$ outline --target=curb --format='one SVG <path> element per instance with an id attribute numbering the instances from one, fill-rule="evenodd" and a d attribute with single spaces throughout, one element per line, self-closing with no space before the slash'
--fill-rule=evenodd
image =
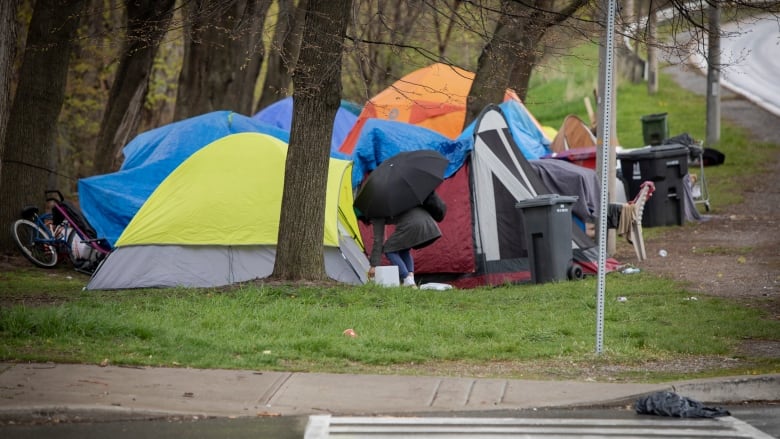
<path id="1" fill-rule="evenodd" d="M 724 404 L 725 403 L 764 402 L 780 401 L 780 374 L 738 377 L 726 379 L 705 379 L 686 382 L 671 386 L 673 391 L 703 402 Z"/>

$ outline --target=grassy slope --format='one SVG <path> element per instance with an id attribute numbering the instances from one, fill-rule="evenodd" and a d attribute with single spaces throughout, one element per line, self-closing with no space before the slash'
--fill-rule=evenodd
<path id="1" fill-rule="evenodd" d="M 527 376 L 533 364 L 543 365 L 537 376 L 579 376 L 584 364 L 623 371 L 623 377 L 650 380 L 695 374 L 668 370 L 635 376 L 629 371 L 651 362 L 688 361 L 692 358 L 720 358 L 733 356 L 742 337 L 774 339 L 780 331 L 780 322 L 767 320 L 760 310 L 748 309 L 721 299 L 703 297 L 696 301 L 688 300 L 691 294 L 673 283 L 646 273 L 628 276 L 617 273 L 607 276 L 604 355 L 595 356 L 595 279 L 542 285 L 523 285 L 444 292 L 372 287 L 310 287 L 249 285 L 219 290 L 190 290 L 178 289 L 95 293 L 80 291 L 87 279 L 68 269 L 50 271 L 30 269 L 0 272 L 0 300 L 7 305 L 0 309 L 0 359 L 8 361 L 50 361 L 178 366 L 290 370 L 457 374 L 474 369 L 485 375 L 510 377 Z M 687 132 L 696 138 L 703 138 L 704 101 L 662 78 L 660 94 L 649 98 L 641 85 L 621 84 L 618 93 L 618 135 L 623 145 L 641 145 L 640 115 L 668 111 L 672 133 Z M 557 126 L 566 114 L 577 113 L 587 120 L 581 97 L 591 94 L 595 78 L 595 65 L 578 62 L 568 74 L 548 74 L 544 83 L 536 81 L 528 100 L 530 109 L 542 123 Z M 721 203 L 737 201 L 723 189 L 736 175 L 754 170 L 768 146 L 748 144 L 738 128 L 723 127 L 723 148 L 733 165 L 714 169 L 711 188 Z M 734 367 L 705 370 L 694 375 L 777 372 L 780 360 L 745 359 Z M 341 332 L 352 327 L 359 337 L 345 337 Z M 616 300 L 623 295 L 631 298 L 626 303 Z"/>

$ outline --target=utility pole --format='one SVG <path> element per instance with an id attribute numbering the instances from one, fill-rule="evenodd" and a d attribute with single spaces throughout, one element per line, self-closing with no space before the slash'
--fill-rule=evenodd
<path id="1" fill-rule="evenodd" d="M 709 6 L 708 10 L 709 26 L 708 24 L 707 73 L 706 126 L 706 137 L 705 144 L 709 146 L 716 145 L 720 140 L 720 70 L 721 66 L 720 57 L 720 14 L 721 8 L 719 0 L 714 0 Z"/>

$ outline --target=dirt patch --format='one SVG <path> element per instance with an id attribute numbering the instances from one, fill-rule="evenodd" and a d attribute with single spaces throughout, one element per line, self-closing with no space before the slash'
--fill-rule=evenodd
<path id="1" fill-rule="evenodd" d="M 711 199 L 714 213 L 709 214 L 702 205 L 698 205 L 704 217 L 703 221 L 688 223 L 682 227 L 669 227 L 659 236 L 645 240 L 649 259 L 636 265 L 642 269 L 688 283 L 691 289 L 697 293 L 737 300 L 749 306 L 759 307 L 768 311 L 771 318 L 780 319 L 780 298 L 777 293 L 780 282 L 780 234 L 777 229 L 780 224 L 780 152 L 775 150 L 773 160 L 766 164 L 766 171 L 745 178 L 734 186 L 742 189 L 743 202 L 737 205 L 721 206 Z M 780 118 L 727 91 L 723 96 L 721 108 L 724 119 L 746 129 L 756 142 L 777 142 L 777 128 L 780 124 Z M 698 92 L 703 82 L 701 74 L 678 67 L 666 69 L 682 87 Z M 636 260 L 631 253 L 618 254 L 625 261 Z M 669 255 L 661 258 L 658 252 L 663 249 Z"/>
<path id="2" fill-rule="evenodd" d="M 773 160 L 767 163 L 765 171 L 745 178 L 734 186 L 742 191 L 743 202 L 737 205 L 719 206 L 717 200 L 711 200 L 713 214 L 708 213 L 702 205 L 697 205 L 704 217 L 703 221 L 686 223 L 683 227 L 666 227 L 659 236 L 645 240 L 648 257 L 647 261 L 637 262 L 631 246 L 619 244 L 616 256 L 619 260 L 633 263 L 640 269 L 684 282 L 697 294 L 727 298 L 767 312 L 769 318 L 780 320 L 780 232 L 780 152 L 775 150 Z M 725 92 L 721 103 L 721 109 L 724 119 L 746 129 L 756 142 L 778 142 L 777 128 L 780 124 L 779 117 L 731 93 Z M 743 355 L 756 358 L 780 358 L 780 340 L 746 340 L 738 350 Z M 679 84 L 695 92 L 702 93 L 701 86 L 704 82 L 700 73 L 677 66 L 666 69 Z M 660 249 L 666 251 L 666 258 L 659 255 Z"/>
<path id="3" fill-rule="evenodd" d="M 770 172 L 750 179 L 746 186 L 753 189 L 744 192 L 744 202 L 738 205 L 718 207 L 716 214 L 705 214 L 703 221 L 690 223 L 680 227 L 669 227 L 659 236 L 645 240 L 649 259 L 635 265 L 641 269 L 686 282 L 693 291 L 702 294 L 735 299 L 749 306 L 759 307 L 768 311 L 771 318 L 780 319 L 780 299 L 778 292 L 780 277 L 780 242 L 778 208 L 780 201 L 777 178 L 780 167 L 776 159 Z M 624 261 L 637 261 L 630 247 L 620 247 L 618 257 Z M 658 256 L 661 250 L 666 250 L 667 257 Z"/>

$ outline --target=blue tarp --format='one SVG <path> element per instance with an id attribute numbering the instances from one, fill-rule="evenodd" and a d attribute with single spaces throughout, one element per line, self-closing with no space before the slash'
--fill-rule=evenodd
<path id="1" fill-rule="evenodd" d="M 78 184 L 81 211 L 99 236 L 114 244 L 137 211 L 156 188 L 174 169 L 194 152 L 222 137 L 239 132 L 258 132 L 267 134 L 288 142 L 292 110 L 292 98 L 287 98 L 274 104 L 251 118 L 228 111 L 217 111 L 177 122 L 140 134 L 123 148 L 124 162 L 118 172 L 81 179 Z M 336 151 L 355 123 L 356 116 L 343 104 L 336 116 L 330 157 L 354 160 L 352 180 L 353 187 L 357 188 L 365 175 L 386 159 L 402 151 L 429 149 L 440 151 L 450 162 L 445 177 L 451 176 L 461 167 L 473 145 L 473 123 L 454 141 L 434 131 L 406 123 L 375 119 L 368 120 L 362 130 L 351 157 Z M 508 120 L 514 137 L 525 157 L 531 160 L 550 153 L 548 141 L 518 102 L 508 101 L 500 105 Z M 276 111 L 268 110 L 278 104 Z"/>
<path id="2" fill-rule="evenodd" d="M 383 161 L 399 152 L 424 149 L 436 150 L 446 157 L 450 163 L 445 173 L 445 178 L 450 177 L 461 167 L 468 153 L 473 147 L 473 131 L 476 121 L 472 122 L 457 139 L 450 139 L 439 133 L 426 128 L 406 123 L 379 119 L 369 119 L 365 124 L 356 143 L 351 157 L 354 162 L 352 180 L 353 188 L 358 188 L 366 173 L 371 171 Z M 551 152 L 549 148 L 550 142 L 536 125 L 521 105 L 514 101 L 507 101 L 499 105 L 507 119 L 514 139 L 526 159 L 535 160 Z"/>
<path id="3" fill-rule="evenodd" d="M 551 141 L 547 138 L 532 119 L 524 107 L 518 102 L 509 100 L 498 105 L 502 111 L 507 121 L 516 144 L 518 145 L 525 158 L 529 160 L 536 160 L 552 152 L 550 148 Z M 476 120 L 466 127 L 460 137 L 468 136 L 471 139 Z"/>
<path id="4" fill-rule="evenodd" d="M 331 157 L 342 159 L 350 159 L 347 155 L 338 151 L 339 148 L 357 120 L 357 116 L 354 112 L 354 105 L 347 101 L 343 101 L 335 116 L 331 144 Z M 290 132 L 292 123 L 293 105 L 293 97 L 287 97 L 268 106 L 251 117 L 254 119 L 279 128 L 286 132 Z"/>
<path id="5" fill-rule="evenodd" d="M 216 140 L 231 134 L 243 132 L 258 132 L 270 135 L 289 142 L 289 133 L 245 116 L 227 111 L 217 111 L 166 125 L 140 134 L 123 148 L 125 159 L 118 172 L 81 179 L 78 184 L 80 208 L 87 220 L 97 232 L 97 236 L 104 238 L 113 246 L 126 226 L 154 190 L 176 167 L 196 151 Z"/>

